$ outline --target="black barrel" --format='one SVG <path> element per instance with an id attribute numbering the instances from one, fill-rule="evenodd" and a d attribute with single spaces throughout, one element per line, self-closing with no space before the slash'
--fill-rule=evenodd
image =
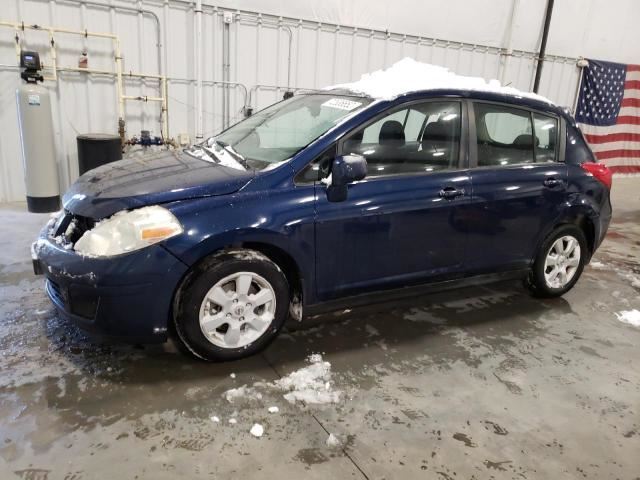
<path id="1" fill-rule="evenodd" d="M 90 170 L 109 163 L 122 159 L 122 153 L 121 140 L 119 136 L 111 134 L 92 133 L 90 134 L 77 135 L 77 142 L 79 169 L 79 174 L 81 175 Z"/>

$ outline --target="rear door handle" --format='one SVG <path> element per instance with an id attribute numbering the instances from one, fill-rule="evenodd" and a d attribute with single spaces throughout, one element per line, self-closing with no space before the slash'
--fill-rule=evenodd
<path id="1" fill-rule="evenodd" d="M 560 185 L 563 183 L 562 180 L 561 180 L 554 178 L 548 178 L 543 181 L 543 185 L 550 188 L 553 187 Z"/>
<path id="2" fill-rule="evenodd" d="M 445 187 L 440 190 L 439 195 L 441 198 L 448 199 L 453 199 L 460 196 L 464 195 L 465 192 L 464 189 L 460 189 L 453 187 Z"/>

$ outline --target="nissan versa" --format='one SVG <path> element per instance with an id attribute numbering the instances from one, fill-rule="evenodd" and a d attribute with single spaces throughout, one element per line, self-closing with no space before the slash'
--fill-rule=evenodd
<path id="1" fill-rule="evenodd" d="M 50 221 L 32 247 L 35 271 L 46 275 L 46 291 L 57 308 L 85 330 L 138 343 L 166 341 L 171 332 L 195 356 L 209 360 L 233 360 L 259 351 L 277 335 L 289 315 L 296 319 L 322 311 L 434 289 L 506 278 L 522 278 L 535 296 L 560 296 L 573 287 L 606 233 L 611 216 L 609 169 L 597 163 L 571 116 L 564 110 L 540 99 L 501 92 L 448 88 L 406 92 L 390 98 L 375 98 L 342 88 L 296 95 L 263 110 L 201 144 L 183 151 L 167 151 L 149 157 L 125 159 L 88 172 L 77 180 L 64 196 L 64 210 Z"/>

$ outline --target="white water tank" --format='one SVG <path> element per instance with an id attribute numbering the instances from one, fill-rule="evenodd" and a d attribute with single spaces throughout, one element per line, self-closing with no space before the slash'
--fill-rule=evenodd
<path id="1" fill-rule="evenodd" d="M 54 212 L 60 209 L 60 194 L 58 170 L 56 157 L 50 95 L 46 88 L 34 82 L 28 82 L 23 84 L 17 89 L 16 94 L 26 191 L 27 205 L 30 212 L 37 213 Z"/>

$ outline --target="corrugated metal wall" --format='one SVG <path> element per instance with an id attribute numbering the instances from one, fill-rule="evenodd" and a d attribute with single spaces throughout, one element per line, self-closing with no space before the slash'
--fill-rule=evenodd
<path id="1" fill-rule="evenodd" d="M 494 47 L 316 22 L 221 8 L 209 5 L 204 7 L 203 30 L 204 58 L 204 131 L 205 137 L 242 118 L 245 107 L 258 109 L 280 99 L 287 89 L 316 88 L 357 79 L 363 73 L 382 68 L 406 56 L 447 67 L 460 74 L 499 78 L 506 57 L 504 50 Z M 0 11 L 1 20 L 117 34 L 121 40 L 125 72 L 156 74 L 165 72 L 168 78 L 169 136 L 174 137 L 187 132 L 193 140 L 195 133 L 194 25 L 193 2 L 145 0 L 126 4 L 103 0 L 14 0 Z M 76 134 L 90 132 L 117 132 L 117 99 L 114 75 L 97 75 L 74 72 L 60 72 L 57 82 L 45 82 L 52 94 L 56 141 L 63 189 L 77 177 Z M 16 36 L 24 49 L 40 50 L 44 64 L 51 64 L 49 35 L 44 31 L 0 29 L 0 201 L 23 200 L 24 194 L 14 89 L 20 84 L 15 48 Z M 113 44 L 107 39 L 55 34 L 59 67 L 77 67 L 82 52 L 86 50 L 90 68 L 114 71 Z M 563 105 L 572 105 L 579 72 L 573 58 L 550 56 L 544 69 L 540 93 Z M 160 107 L 158 103 L 126 102 L 127 135 L 131 136 L 145 129 L 160 134 Z M 514 51 L 503 76 L 505 83 L 524 90 L 531 89 L 535 67 L 534 52 Z M 160 95 L 158 80 L 124 77 L 126 95 Z M 225 37 L 229 43 L 229 63 L 222 62 Z"/>

